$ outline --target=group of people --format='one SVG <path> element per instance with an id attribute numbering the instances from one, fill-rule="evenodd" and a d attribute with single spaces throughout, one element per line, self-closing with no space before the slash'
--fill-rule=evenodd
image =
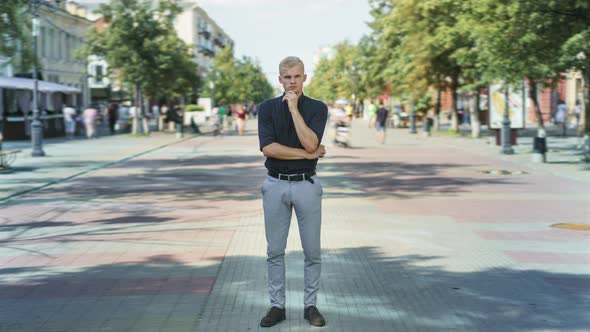
<path id="1" fill-rule="evenodd" d="M 117 121 L 119 120 L 119 108 L 118 104 L 111 102 L 106 106 L 101 115 L 99 106 L 92 104 L 87 107 L 80 113 L 71 105 L 66 105 L 63 110 L 64 122 L 66 137 L 69 139 L 73 139 L 76 135 L 77 128 L 83 129 L 87 138 L 97 138 L 97 124 L 103 119 L 107 119 L 109 128 L 111 134 L 115 134 Z"/>
<path id="2" fill-rule="evenodd" d="M 221 132 L 227 125 L 227 128 L 232 129 L 241 136 L 244 135 L 249 117 L 256 117 L 257 110 L 255 103 L 248 107 L 247 105 L 237 104 L 232 107 L 232 105 L 216 107 L 213 108 L 212 113 L 216 125 Z"/>
<path id="3" fill-rule="evenodd" d="M 562 99 L 558 103 L 556 111 L 553 117 L 554 123 L 562 127 L 562 136 L 566 136 L 568 120 L 569 109 L 566 103 Z M 575 123 L 576 124 L 572 123 L 572 128 L 579 128 L 580 122 L 582 107 L 580 100 L 577 100 L 575 105 L 573 107 L 573 114 L 575 118 Z"/>

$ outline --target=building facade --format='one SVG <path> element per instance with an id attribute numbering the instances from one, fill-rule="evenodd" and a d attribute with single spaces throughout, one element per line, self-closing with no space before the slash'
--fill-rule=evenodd
<path id="1" fill-rule="evenodd" d="M 212 67 L 212 60 L 216 53 L 227 46 L 233 47 L 234 42 L 214 20 L 210 18 L 206 11 L 194 2 L 187 1 L 181 4 L 183 12 L 178 15 L 175 21 L 175 28 L 179 37 L 186 43 L 191 46 L 193 61 L 199 65 L 199 75 L 205 79 Z"/>
<path id="2" fill-rule="evenodd" d="M 71 1 L 58 1 L 53 0 L 45 2 L 50 6 L 39 6 L 39 35 L 37 39 L 38 56 L 41 64 L 41 78 L 46 81 L 58 83 L 77 88 L 82 91 L 82 100 L 74 100 L 74 104 L 87 104 L 89 100 L 88 86 L 86 82 L 87 74 L 86 61 L 76 56 L 76 50 L 84 45 L 84 37 L 89 28 L 93 26 L 93 22 L 89 21 L 86 17 L 87 12 L 85 7 Z"/>

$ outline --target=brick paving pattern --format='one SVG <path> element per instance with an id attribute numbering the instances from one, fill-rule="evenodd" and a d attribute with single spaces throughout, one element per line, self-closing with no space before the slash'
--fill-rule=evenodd
<path id="1" fill-rule="evenodd" d="M 363 121 L 354 123 L 351 150 L 328 145 L 328 156 L 319 162 L 319 176 L 324 186 L 323 267 L 318 306 L 328 320 L 326 328 L 312 328 L 303 318 L 303 258 L 296 221 L 292 221 L 287 254 L 287 320 L 268 330 L 257 327 L 269 304 L 266 287 L 265 248 L 260 192 L 264 171 L 252 121 L 247 136 L 201 137 L 146 147 L 133 146 L 133 153 L 96 157 L 111 160 L 101 166 L 70 174 L 75 177 L 11 199 L 0 205 L 0 331 L 471 331 L 587 331 L 590 324 L 590 232 L 551 228 L 552 223 L 590 223 L 590 175 L 575 165 L 533 165 L 521 155 L 501 156 L 483 140 L 409 135 L 406 130 L 391 130 L 385 145 L 376 144 Z M 520 175 L 483 174 L 481 170 L 502 169 L 527 172 Z M 21 171 L 0 176 L 0 182 L 27 178 Z M 15 183 L 5 183 L 4 195 L 15 192 Z M 67 178 L 67 173 L 52 173 L 48 167 L 48 178 Z"/>

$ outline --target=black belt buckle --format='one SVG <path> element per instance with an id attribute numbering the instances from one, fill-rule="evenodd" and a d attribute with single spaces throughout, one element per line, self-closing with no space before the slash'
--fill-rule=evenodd
<path id="1" fill-rule="evenodd" d="M 293 181 L 301 181 L 306 180 L 313 184 L 315 183 L 313 179 L 308 175 L 304 173 L 300 174 L 281 174 L 279 173 L 277 177 L 280 180 L 285 180 L 290 182 Z"/>

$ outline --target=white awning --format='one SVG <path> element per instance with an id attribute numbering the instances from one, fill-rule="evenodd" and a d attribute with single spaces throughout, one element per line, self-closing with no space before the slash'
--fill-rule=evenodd
<path id="1" fill-rule="evenodd" d="M 0 88 L 18 89 L 27 90 L 34 90 L 34 79 L 15 77 L 10 77 L 0 76 Z M 61 84 L 46 81 L 38 80 L 38 91 L 42 92 L 47 93 L 59 92 L 68 94 L 79 93 L 82 91 L 80 89 Z"/>

